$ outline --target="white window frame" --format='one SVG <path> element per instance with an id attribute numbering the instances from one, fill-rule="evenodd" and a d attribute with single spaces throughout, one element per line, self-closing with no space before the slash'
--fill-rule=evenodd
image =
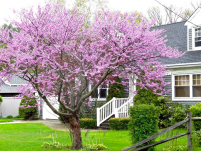
<path id="1" fill-rule="evenodd" d="M 98 98 L 93 98 L 90 96 L 90 100 L 93 101 L 95 101 L 97 99 L 97 101 L 106 101 L 106 98 L 100 98 L 100 92 L 101 88 L 97 88 L 98 90 Z M 109 84 L 107 84 L 107 88 L 102 88 L 105 89 L 106 89 L 106 94 L 108 97 Z M 91 90 L 92 86 L 90 83 L 89 88 L 89 92 Z"/>
<path id="2" fill-rule="evenodd" d="M 189 51 L 200 50 L 201 50 L 201 46 L 195 47 L 195 29 L 199 28 L 201 27 L 192 27 L 192 50 Z M 189 33 L 188 32 L 188 34 L 189 34 Z M 189 35 L 188 36 L 189 38 Z"/>
<path id="3" fill-rule="evenodd" d="M 184 73 L 180 74 L 172 74 L 172 100 L 175 101 L 192 101 L 190 100 L 195 101 L 200 101 L 201 99 L 201 97 L 193 97 L 193 75 L 197 74 L 201 74 L 201 73 L 189 73 L 191 74 L 187 73 Z M 189 85 L 190 89 L 189 87 L 190 93 L 190 97 L 175 97 L 175 76 L 180 76 L 182 75 L 189 75 Z"/>

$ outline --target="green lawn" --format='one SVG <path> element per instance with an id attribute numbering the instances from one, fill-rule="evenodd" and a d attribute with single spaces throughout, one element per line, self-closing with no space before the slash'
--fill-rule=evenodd
<path id="1" fill-rule="evenodd" d="M 69 134 L 68 132 L 60 131 L 53 130 L 46 126 L 41 123 L 18 123 L 14 124 L 0 124 L 0 150 L 3 151 L 41 151 L 50 150 L 41 148 L 41 146 L 45 142 L 52 142 L 52 135 L 59 143 L 72 145 L 70 140 Z M 88 134 L 86 131 L 82 131 L 82 133 L 83 145 L 95 143 L 93 144 L 102 144 L 102 143 L 110 149 L 108 150 L 114 151 L 118 151 L 126 147 L 131 146 L 131 143 L 129 135 L 129 131 L 115 131 L 109 130 L 111 131 L 90 131 Z M 172 145 L 187 145 L 187 136 L 184 136 L 180 138 L 171 142 L 168 142 L 157 146 L 156 149 L 158 151 L 162 150 L 162 148 L 167 148 Z M 158 138 L 157 137 L 157 141 L 177 134 L 186 132 L 186 129 L 177 129 L 172 132 L 167 133 Z"/>
<path id="2" fill-rule="evenodd" d="M 13 120 L 23 120 L 23 118 L 16 118 L 18 117 L 10 118 L 3 118 L 1 117 L 0 119 L 0 123 L 5 122 L 13 122 Z"/>
<path id="3" fill-rule="evenodd" d="M 12 122 L 14 120 L 12 119 L 0 119 L 0 123 L 5 122 Z"/>
<path id="4" fill-rule="evenodd" d="M 42 149 L 41 146 L 44 142 L 52 142 L 52 133 L 54 138 L 57 138 L 57 141 L 64 144 L 68 144 L 71 145 L 70 142 L 69 132 L 59 131 L 57 131 L 53 130 L 46 126 L 40 123 L 17 123 L 15 124 L 0 124 L 0 150 L 3 151 L 33 151 L 48 150 L 46 149 Z M 126 147 L 131 145 L 131 143 L 129 139 L 128 131 L 91 131 L 88 133 L 87 137 L 85 137 L 86 131 L 82 132 L 83 144 L 89 144 L 96 143 L 98 144 L 104 142 L 103 144 L 108 147 L 111 151 L 118 151 Z M 104 138 L 104 134 L 105 132 L 105 136 Z"/>

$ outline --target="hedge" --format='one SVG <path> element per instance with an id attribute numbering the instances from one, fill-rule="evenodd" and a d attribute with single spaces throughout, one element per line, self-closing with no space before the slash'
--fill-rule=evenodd
<path id="1" fill-rule="evenodd" d="M 80 128 L 91 129 L 97 128 L 96 127 L 96 123 L 97 125 L 96 119 L 87 118 L 83 118 L 79 120 Z"/>
<path id="2" fill-rule="evenodd" d="M 132 107 L 130 107 L 130 121 L 128 125 L 128 128 L 130 132 L 131 138 L 132 143 L 135 144 L 138 142 L 139 142 L 158 132 L 158 126 L 159 116 L 160 112 L 158 107 L 155 107 L 152 103 L 152 105 L 143 104 L 141 105 L 135 105 Z M 140 146 L 144 146 L 152 143 L 155 141 L 154 139 L 150 141 Z M 154 148 L 150 148 L 149 150 L 154 150 Z"/>
<path id="3" fill-rule="evenodd" d="M 124 118 L 112 118 L 108 121 L 109 123 L 110 129 L 113 130 L 128 130 L 128 124 L 130 120 L 130 118 L 128 117 Z"/>

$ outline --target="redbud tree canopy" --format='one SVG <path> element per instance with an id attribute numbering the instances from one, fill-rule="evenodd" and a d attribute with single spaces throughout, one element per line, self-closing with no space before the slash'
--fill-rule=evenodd
<path id="1" fill-rule="evenodd" d="M 30 92 L 36 91 L 39 95 L 56 114 L 63 116 L 70 116 L 78 113 L 83 102 L 88 103 L 88 98 L 96 88 L 101 86 L 103 83 L 114 82 L 111 77 L 115 76 L 120 76 L 126 78 L 138 78 L 140 82 L 138 83 L 142 88 L 149 87 L 155 92 L 160 89 L 160 93 L 164 94 L 165 90 L 163 88 L 166 84 L 162 78 L 165 74 L 165 67 L 157 60 L 160 58 L 176 58 L 182 55 L 177 49 L 173 49 L 165 46 L 165 37 L 161 36 L 164 31 L 160 30 L 152 31 L 150 29 L 154 22 L 147 22 L 146 18 L 136 13 L 129 13 L 122 14 L 119 12 L 112 12 L 104 10 L 101 12 L 97 12 L 94 18 L 87 29 L 83 26 L 85 15 L 78 14 L 76 9 L 72 10 L 68 10 L 58 4 L 47 4 L 43 7 L 39 6 L 37 12 L 31 10 L 23 10 L 17 13 L 19 17 L 20 21 L 13 21 L 10 23 L 20 29 L 19 33 L 15 32 L 10 29 L 2 29 L 0 36 L 0 41 L 8 46 L 0 49 L 1 54 L 0 59 L 2 66 L 0 77 L 9 79 L 14 74 L 26 80 L 27 86 L 22 87 L 18 90 L 25 96 L 32 97 Z M 62 113 L 56 110 L 51 104 L 58 103 L 64 108 L 70 112 Z M 92 90 L 88 90 L 89 84 L 95 85 Z M 50 99 L 53 95 L 57 99 Z M 8 37 L 10 32 L 13 38 Z M 159 79 L 161 84 L 156 83 Z"/>

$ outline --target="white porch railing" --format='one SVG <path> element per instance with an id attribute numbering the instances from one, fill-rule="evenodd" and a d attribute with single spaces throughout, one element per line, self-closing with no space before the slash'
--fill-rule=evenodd
<path id="1" fill-rule="evenodd" d="M 126 102 L 132 102 L 133 98 L 117 98 L 113 97 L 113 99 L 108 102 L 101 107 L 99 108 L 97 108 L 97 126 L 101 126 L 99 125 L 104 122 L 106 120 L 113 115 L 117 116 L 117 118 L 120 114 L 116 113 L 120 110 L 120 111 L 125 113 L 125 116 L 124 117 L 126 117 L 126 115 L 128 115 L 128 113 L 126 114 L 126 111 L 128 112 L 129 107 L 128 105 L 131 104 Z M 125 105 L 126 103 L 127 105 Z M 127 107 L 127 110 L 126 109 Z"/>
<path id="2" fill-rule="evenodd" d="M 129 114 L 129 110 L 130 106 L 131 106 L 135 105 L 133 103 L 133 98 L 130 98 L 128 101 L 118 108 L 116 112 L 115 113 L 115 118 L 120 118 L 129 117 L 130 115 Z"/>

